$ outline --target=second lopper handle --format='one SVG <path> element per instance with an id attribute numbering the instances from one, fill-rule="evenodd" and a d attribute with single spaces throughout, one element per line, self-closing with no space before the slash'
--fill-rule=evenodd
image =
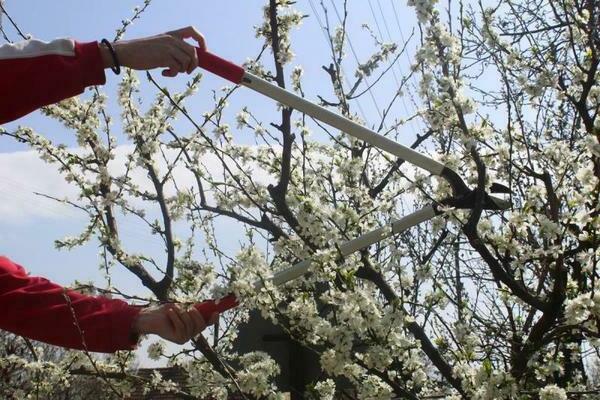
<path id="1" fill-rule="evenodd" d="M 201 303 L 196 304 L 195 307 L 201 314 L 204 320 L 207 322 L 214 313 L 221 313 L 237 306 L 239 303 L 235 295 L 231 294 L 229 295 L 217 300 L 208 300 Z"/>

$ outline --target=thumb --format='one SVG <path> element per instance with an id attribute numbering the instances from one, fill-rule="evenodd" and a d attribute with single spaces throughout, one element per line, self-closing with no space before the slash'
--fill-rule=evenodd
<path id="1" fill-rule="evenodd" d="M 215 313 L 217 312 L 213 313 L 207 323 L 209 325 L 213 325 L 217 323 L 219 318 L 219 313 Z"/>
<path id="2" fill-rule="evenodd" d="M 169 77 L 175 77 L 177 74 L 178 73 L 174 70 L 170 68 L 168 69 L 166 69 L 161 72 L 162 76 Z"/>

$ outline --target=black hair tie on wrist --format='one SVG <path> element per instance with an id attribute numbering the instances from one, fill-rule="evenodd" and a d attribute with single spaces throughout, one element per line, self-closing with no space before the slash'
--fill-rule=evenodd
<path id="1" fill-rule="evenodd" d="M 101 42 L 103 44 L 107 47 L 111 55 L 113 60 L 114 66 L 111 66 L 111 70 L 117 75 L 119 75 L 121 71 L 120 64 L 120 63 L 117 56 L 115 51 L 111 43 L 106 39 L 102 39 Z"/>

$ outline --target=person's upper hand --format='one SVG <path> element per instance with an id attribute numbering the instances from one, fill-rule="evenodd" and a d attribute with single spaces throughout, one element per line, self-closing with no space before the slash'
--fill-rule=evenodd
<path id="1" fill-rule="evenodd" d="M 137 335 L 150 334 L 155 334 L 174 343 L 183 344 L 201 333 L 207 326 L 215 323 L 218 317 L 216 313 L 212 315 L 209 321 L 205 321 L 199 311 L 194 307 L 185 308 L 183 305 L 172 303 L 159 306 L 146 308 L 141 311 L 132 326 L 132 333 Z"/>
<path id="2" fill-rule="evenodd" d="M 193 27 L 188 27 L 149 37 L 130 40 L 117 41 L 112 44 L 118 60 L 122 66 L 138 70 L 146 70 L 158 68 L 165 68 L 162 72 L 163 76 L 173 77 L 180 73 L 185 72 L 189 74 L 198 66 L 198 59 L 196 48 L 184 40 L 189 38 L 193 39 L 201 49 L 206 50 L 206 43 L 203 35 Z M 103 44 L 99 44 L 105 69 L 113 66 L 113 59 L 108 48 Z"/>

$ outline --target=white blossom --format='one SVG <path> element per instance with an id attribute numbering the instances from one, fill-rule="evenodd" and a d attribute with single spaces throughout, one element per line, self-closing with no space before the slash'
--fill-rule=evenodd
<path id="1" fill-rule="evenodd" d="M 564 389 L 560 388 L 555 385 L 548 385 L 539 390 L 540 400 L 567 400 L 567 395 Z"/>

